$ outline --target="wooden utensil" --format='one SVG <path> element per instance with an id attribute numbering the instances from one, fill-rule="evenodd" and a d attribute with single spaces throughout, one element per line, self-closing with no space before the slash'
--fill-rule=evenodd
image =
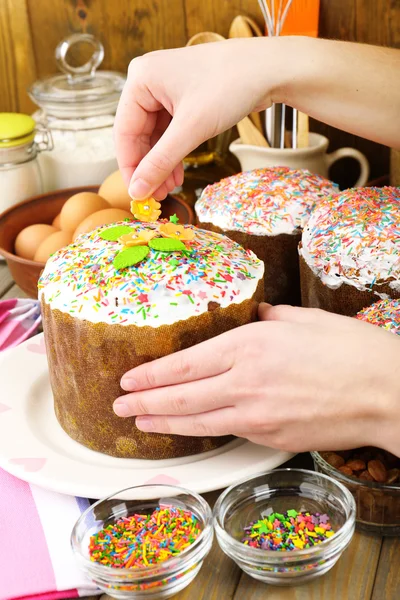
<path id="1" fill-rule="evenodd" d="M 257 23 L 252 19 L 246 16 L 240 15 L 234 18 L 231 24 L 229 31 L 229 38 L 244 37 L 260 37 L 263 35 L 261 30 Z"/>
<path id="2" fill-rule="evenodd" d="M 254 124 L 249 117 L 244 117 L 237 125 L 240 137 L 243 144 L 257 146 L 270 147 L 266 139 Z"/>
<path id="3" fill-rule="evenodd" d="M 217 33 L 213 32 L 201 32 L 196 34 L 190 38 L 186 45 L 191 46 L 206 43 L 216 42 L 226 40 L 223 36 Z"/>

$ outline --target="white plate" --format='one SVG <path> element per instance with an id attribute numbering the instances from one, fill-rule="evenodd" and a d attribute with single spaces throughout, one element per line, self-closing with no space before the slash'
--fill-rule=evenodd
<path id="1" fill-rule="evenodd" d="M 54 414 L 43 333 L 17 347 L 2 354 L 0 362 L 0 467 L 21 479 L 57 492 L 96 499 L 112 494 L 126 487 L 148 483 L 162 483 L 179 485 L 201 493 L 226 487 L 241 479 L 264 470 L 275 468 L 290 458 L 292 454 L 267 448 L 242 440 L 236 440 L 218 450 L 185 458 L 156 461 L 115 458 L 88 449 L 69 438 L 59 425 Z"/>

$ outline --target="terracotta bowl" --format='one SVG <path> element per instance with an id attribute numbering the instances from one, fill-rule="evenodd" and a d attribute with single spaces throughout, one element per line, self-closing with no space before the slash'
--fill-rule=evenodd
<path id="1" fill-rule="evenodd" d="M 21 230 L 30 225 L 39 223 L 50 224 L 60 211 L 65 202 L 74 194 L 85 191 L 98 192 L 98 186 L 86 186 L 55 191 L 31 198 L 8 209 L 0 215 L 0 254 L 5 258 L 13 278 L 20 288 L 31 298 L 37 298 L 37 283 L 41 272 L 45 265 L 41 263 L 19 257 L 14 254 L 15 239 Z M 194 214 L 191 208 L 181 199 L 173 196 L 168 196 L 162 203 L 162 218 L 168 218 L 176 213 L 181 223 L 194 223 Z"/>

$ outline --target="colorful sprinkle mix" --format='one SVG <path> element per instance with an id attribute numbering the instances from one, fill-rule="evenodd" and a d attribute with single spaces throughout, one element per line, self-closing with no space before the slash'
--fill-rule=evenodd
<path id="1" fill-rule="evenodd" d="M 243 301 L 252 297 L 264 272 L 264 265 L 254 254 L 224 236 L 185 225 L 184 230 L 195 231 L 195 237 L 184 244 L 178 239 L 154 238 L 147 243 L 151 246 L 155 241 L 157 247 L 137 246 L 128 249 L 134 253 L 148 251 L 146 258 L 134 265 L 131 261 L 118 264 L 124 251 L 122 243 L 102 240 L 101 233 L 111 227 L 107 225 L 81 236 L 72 244 L 56 252 L 48 261 L 39 282 L 39 293 L 52 308 L 95 323 L 99 322 L 126 325 L 147 325 L 156 327 L 192 317 L 207 312 L 209 303 L 216 302 L 223 308 Z M 166 221 L 154 223 L 133 222 L 122 224 L 129 227 L 135 235 L 147 235 L 159 230 L 160 224 Z M 180 251 L 170 255 L 168 250 L 179 247 Z M 117 265 L 113 263 L 119 254 Z"/>
<path id="2" fill-rule="evenodd" d="M 292 509 L 282 514 L 278 513 L 274 513 L 260 520 L 251 522 L 244 530 L 245 535 L 242 540 L 242 543 L 251 547 L 265 550 L 280 551 L 291 551 L 301 549 L 310 548 L 322 542 L 331 537 L 335 534 L 327 514 L 300 512 Z"/>
<path id="3" fill-rule="evenodd" d="M 359 312 L 355 317 L 358 319 L 383 328 L 393 333 L 400 335 L 400 299 L 392 300 L 385 299 L 375 303 Z"/>
<path id="4" fill-rule="evenodd" d="M 142 568 L 163 562 L 177 555 L 194 543 L 202 531 L 201 526 L 196 516 L 191 512 L 176 507 L 158 508 L 148 515 L 136 514 L 128 518 L 122 518 L 102 529 L 90 538 L 89 551 L 91 560 L 114 568 Z"/>
<path id="5" fill-rule="evenodd" d="M 400 188 L 391 187 L 375 188 L 351 188 L 330 199 L 326 199 L 312 212 L 307 228 L 303 231 L 301 254 L 309 266 L 321 279 L 324 284 L 333 287 L 339 287 L 343 282 L 365 290 L 386 282 L 396 288 L 400 279 Z"/>
<path id="6" fill-rule="evenodd" d="M 224 179 L 205 188 L 195 207 L 200 223 L 210 223 L 225 231 L 241 231 L 256 235 L 276 235 L 284 233 L 290 234 L 305 226 L 314 205 L 322 198 L 336 194 L 339 190 L 338 186 L 332 182 L 307 170 L 294 170 L 280 166 L 264 169 L 258 169 L 241 173 Z"/>

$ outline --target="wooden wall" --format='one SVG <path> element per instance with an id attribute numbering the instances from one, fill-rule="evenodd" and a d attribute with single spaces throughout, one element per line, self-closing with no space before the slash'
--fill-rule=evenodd
<path id="1" fill-rule="evenodd" d="M 28 112 L 34 108 L 26 93 L 27 86 L 36 79 L 55 72 L 54 48 L 61 39 L 73 32 L 87 32 L 99 36 L 105 47 L 104 68 L 125 72 L 131 58 L 154 49 L 183 46 L 189 37 L 200 31 L 211 30 L 226 35 L 232 18 L 238 14 L 246 14 L 262 22 L 257 0 L 0 0 L 0 111 L 18 110 Z M 400 47 L 400 0 L 321 0 L 320 36 L 324 37 Z M 312 128 L 328 135 L 331 140 L 331 149 L 346 145 L 354 146 L 366 153 L 372 165 L 373 177 L 389 172 L 389 150 L 315 122 Z M 347 168 L 342 165 L 340 177 L 346 184 Z M 350 172 L 353 165 L 348 162 Z"/>

